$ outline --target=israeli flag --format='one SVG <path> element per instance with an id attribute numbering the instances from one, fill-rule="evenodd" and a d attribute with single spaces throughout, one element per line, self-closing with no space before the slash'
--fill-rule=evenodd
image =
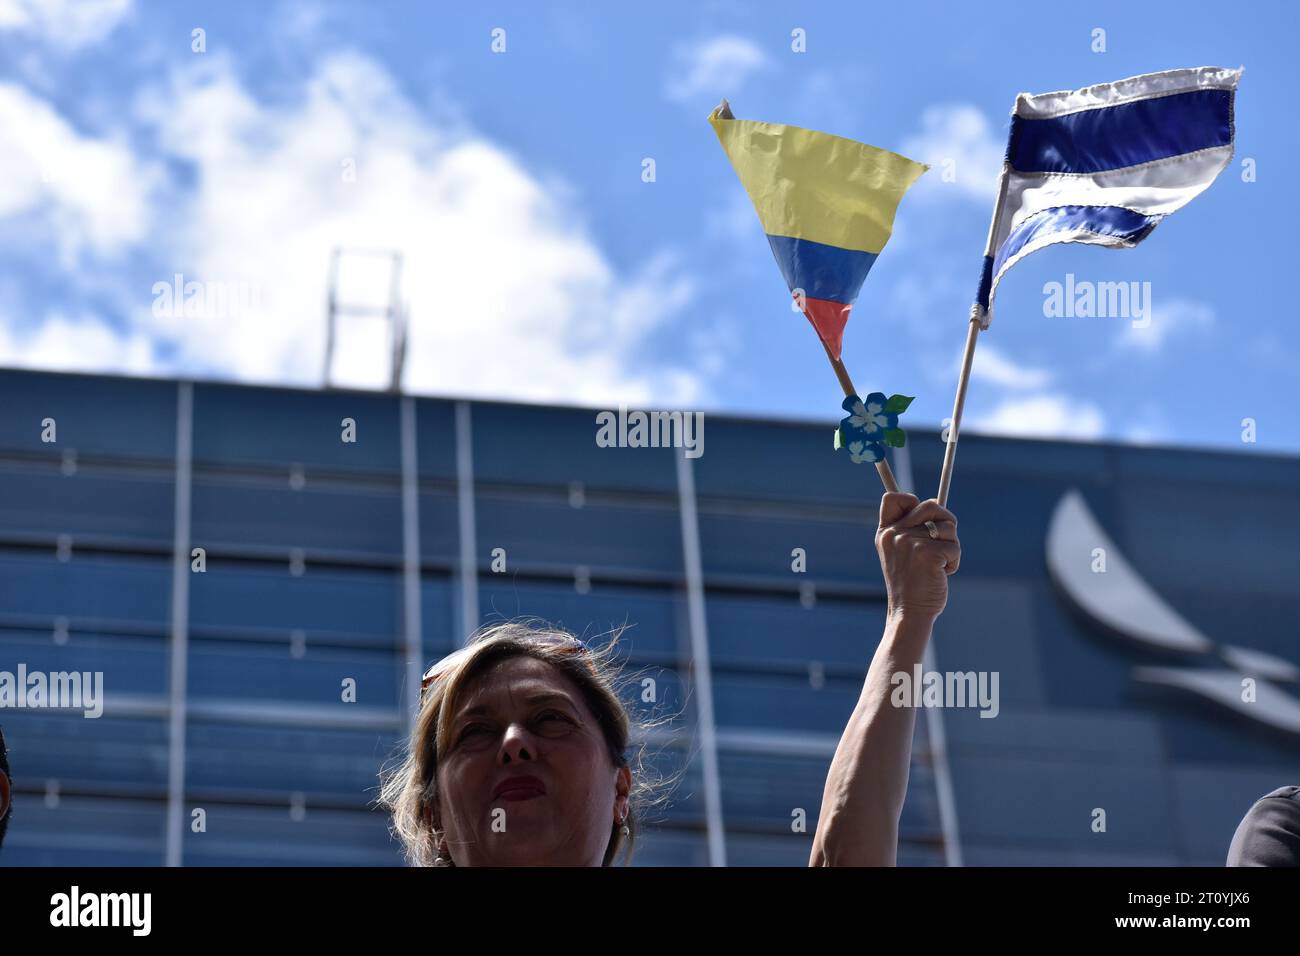
<path id="1" fill-rule="evenodd" d="M 1234 135 L 1234 95 L 1243 70 L 1205 67 L 1148 74 L 1073 91 L 1018 96 L 1012 114 L 1010 135 L 973 315 L 987 330 L 998 282 L 1011 266 L 1036 250 L 1055 243 L 1076 242 L 1128 249 L 1144 239 L 1159 222 L 1205 190 L 1232 159 Z"/>

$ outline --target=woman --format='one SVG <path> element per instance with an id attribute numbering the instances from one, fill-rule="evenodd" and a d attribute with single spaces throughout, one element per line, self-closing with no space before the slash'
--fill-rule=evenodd
<path id="1" fill-rule="evenodd" d="M 609 652 L 592 652 L 566 632 L 508 622 L 484 629 L 466 646 L 428 670 L 423 683 L 420 711 L 404 761 L 384 779 L 381 800 L 393 814 L 393 829 L 413 864 L 452 866 L 511 865 L 607 866 L 632 852 L 639 806 L 654 788 L 626 755 L 634 726 L 618 696 Z M 955 516 L 932 499 L 923 503 L 909 494 L 887 493 L 882 497 L 876 543 L 888 591 L 887 623 L 856 706 L 831 763 L 809 863 L 816 866 L 894 865 L 898 822 L 907 789 L 914 711 L 890 705 L 891 675 L 920 663 L 934 623 L 947 601 L 947 576 L 957 570 L 960 558 Z"/>

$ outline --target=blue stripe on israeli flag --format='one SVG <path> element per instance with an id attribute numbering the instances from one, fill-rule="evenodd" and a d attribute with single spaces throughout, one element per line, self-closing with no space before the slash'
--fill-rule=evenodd
<path id="1" fill-rule="evenodd" d="M 977 304 L 987 311 L 990 303 L 990 295 L 992 287 L 994 258 L 990 255 L 986 255 L 983 260 L 980 281 L 977 294 Z"/>
<path id="2" fill-rule="evenodd" d="M 1015 171 L 1083 174 L 1134 166 L 1228 144 L 1232 138 L 1232 94 L 1230 90 L 1208 89 L 1129 102 L 1110 107 L 1090 109 L 1048 119 L 1013 118 L 1008 153 L 1009 164 Z"/>
<path id="3" fill-rule="evenodd" d="M 1097 244 L 1116 246 L 1131 246 L 1142 240 L 1160 220 L 1160 216 L 1148 216 L 1122 207 L 1100 206 L 1063 206 L 1042 210 L 1018 225 L 999 249 L 993 267 L 993 273 L 997 274 L 1029 245 L 1067 233 L 1087 233 L 1094 237 Z M 1088 238 L 1081 235 L 1072 238 Z"/>

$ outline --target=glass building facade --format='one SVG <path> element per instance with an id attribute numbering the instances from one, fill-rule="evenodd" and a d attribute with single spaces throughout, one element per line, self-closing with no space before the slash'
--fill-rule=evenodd
<path id="1" fill-rule="evenodd" d="M 642 865 L 806 865 L 827 768 L 884 625 L 885 590 L 873 543 L 880 489 L 875 474 L 831 451 L 832 423 L 795 423 L 706 415 L 703 456 L 690 460 L 671 448 L 599 448 L 594 409 L 3 370 L 0 384 L 0 670 L 103 672 L 104 711 L 0 708 L 14 776 L 15 808 L 0 864 L 398 865 L 402 858 L 375 803 L 379 768 L 392 758 L 409 725 L 419 673 L 482 623 L 534 615 L 593 640 L 620 624 L 631 708 L 660 722 L 644 741 L 650 771 L 676 782 L 643 833 L 635 860 Z M 1046 531 L 1061 496 L 1076 489 L 1148 584 L 1214 640 L 1272 656 L 1271 688 L 1300 695 L 1276 670 L 1294 661 L 1300 607 L 1290 543 L 1300 531 L 1300 459 L 963 436 L 950 506 L 960 517 L 964 555 L 926 667 L 999 673 L 999 715 L 985 720 L 974 707 L 919 710 L 899 854 L 900 864 L 1221 864 L 1237 821 L 1257 796 L 1300 779 L 1300 736 L 1184 689 L 1134 678 L 1169 657 L 1098 627 L 1055 587 L 1044 561 Z M 893 463 L 903 486 L 935 489 L 943 448 L 937 433 L 909 430 L 909 449 Z"/>

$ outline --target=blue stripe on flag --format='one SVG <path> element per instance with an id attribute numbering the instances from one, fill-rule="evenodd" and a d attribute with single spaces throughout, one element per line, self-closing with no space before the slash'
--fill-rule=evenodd
<path id="1" fill-rule="evenodd" d="M 985 256 L 983 260 L 980 283 L 977 294 L 977 304 L 984 309 L 988 310 L 992 281 L 994 260 L 992 256 Z"/>
<path id="2" fill-rule="evenodd" d="M 1005 263 L 1031 242 L 1052 234 L 1084 229 L 1092 233 L 1133 242 L 1142 240 L 1162 217 L 1157 215 L 1149 216 L 1118 206 L 1075 206 L 1053 207 L 1042 210 L 1027 218 L 1014 229 L 998 250 L 992 271 L 994 277 L 1001 271 Z M 987 301 L 980 303 L 987 307 Z"/>
<path id="3" fill-rule="evenodd" d="M 876 259 L 878 254 L 847 249 L 797 238 L 767 235 L 780 269 L 790 289 L 802 289 L 806 297 L 846 304 L 851 304 L 856 298 L 865 279 Z"/>
<path id="4" fill-rule="evenodd" d="M 1230 143 L 1232 139 L 1231 90 L 1210 89 L 1193 91 L 1082 111 L 1048 119 L 1013 118 L 1008 154 L 1011 166 L 1020 172 L 1092 173 L 1140 164 Z"/>

